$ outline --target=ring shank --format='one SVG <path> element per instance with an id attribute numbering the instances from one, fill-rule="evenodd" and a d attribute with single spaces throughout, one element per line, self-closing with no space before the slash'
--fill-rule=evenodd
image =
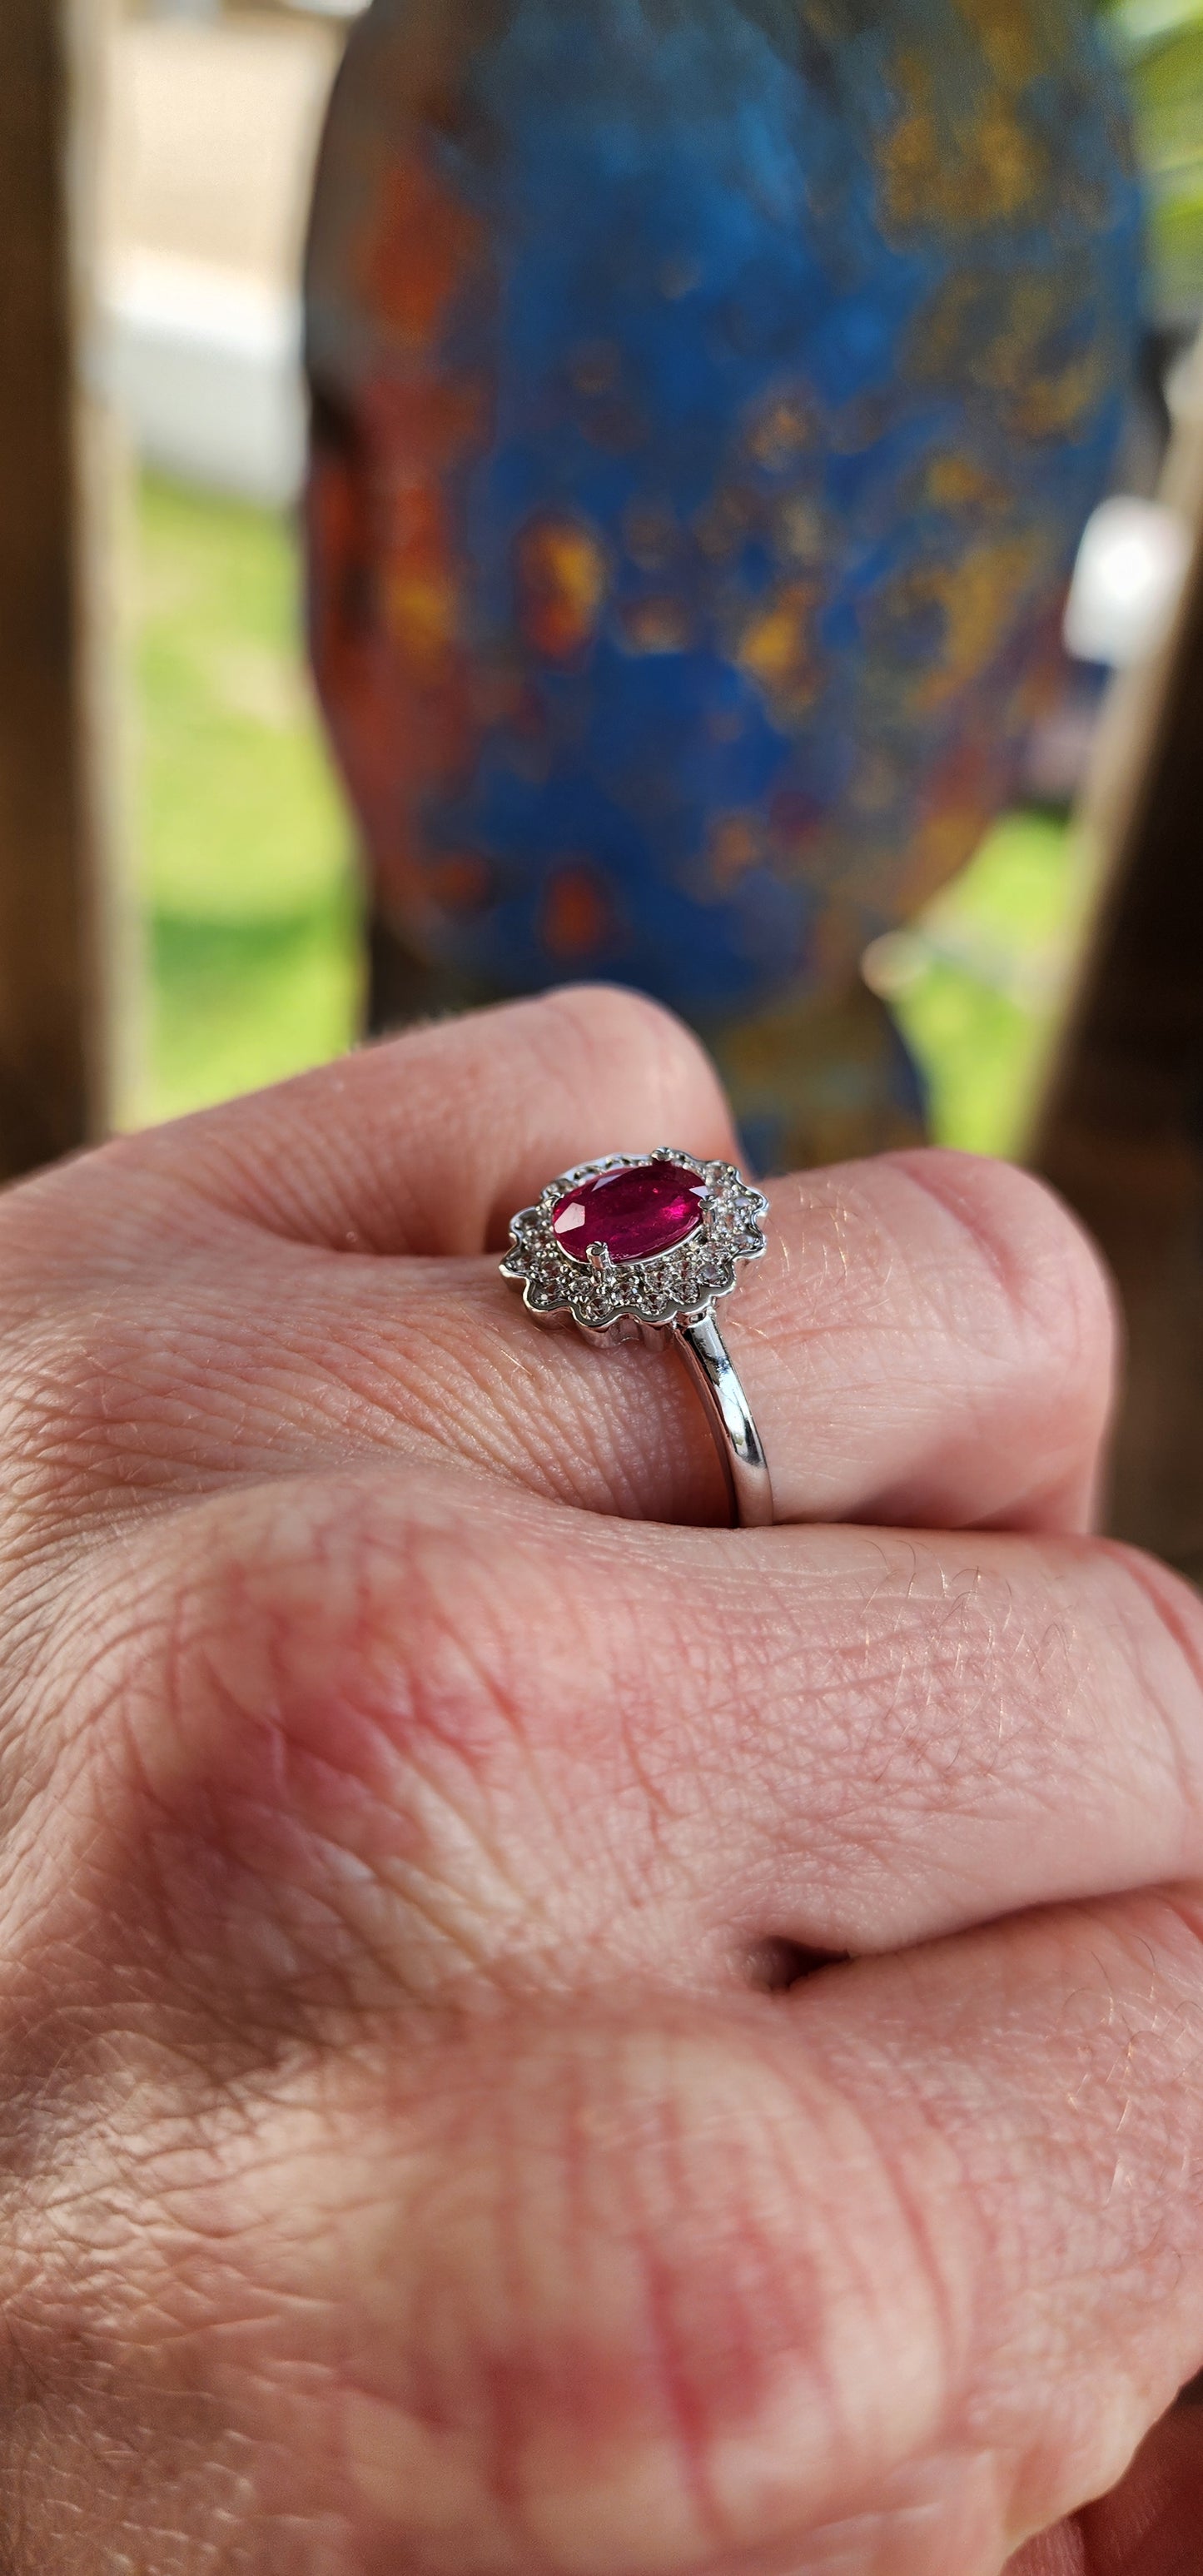
<path id="1" fill-rule="evenodd" d="M 672 1335 L 701 1398 L 729 1485 L 734 1526 L 747 1528 L 772 1526 L 774 1507 L 770 1473 L 756 1427 L 739 1378 L 711 1309 L 694 1320 L 677 1320 Z"/>

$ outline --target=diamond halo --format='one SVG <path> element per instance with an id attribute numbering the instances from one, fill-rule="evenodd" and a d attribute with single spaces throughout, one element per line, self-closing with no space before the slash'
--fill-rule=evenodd
<path id="1" fill-rule="evenodd" d="M 652 1155 L 612 1155 L 577 1166 L 549 1183 L 534 1206 L 522 1210 L 510 1221 L 511 1245 L 500 1267 L 504 1278 L 522 1287 L 526 1307 L 539 1322 L 574 1322 L 590 1341 L 601 1343 L 637 1339 L 658 1343 L 679 1323 L 695 1320 L 736 1288 L 739 1263 L 760 1258 L 766 1249 L 763 1225 L 769 1202 L 732 1165 L 718 1160 L 704 1161 L 674 1147 L 661 1147 Z M 696 1174 L 706 1184 L 696 1229 L 682 1242 L 639 1259 L 614 1261 L 605 1245 L 593 1243 L 584 1261 L 565 1252 L 552 1227 L 558 1205 L 584 1182 L 604 1173 L 641 1169 L 664 1162 Z"/>

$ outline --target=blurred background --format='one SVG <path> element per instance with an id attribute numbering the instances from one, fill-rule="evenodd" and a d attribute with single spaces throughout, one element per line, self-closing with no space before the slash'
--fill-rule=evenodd
<path id="1" fill-rule="evenodd" d="M 119 1117 L 129 1124 L 174 1114 L 324 1059 L 350 1041 L 360 1006 L 357 888 L 351 830 L 323 748 L 302 652 L 295 512 L 304 448 L 298 280 L 313 164 L 324 107 L 357 0 L 296 0 L 266 9 L 217 0 L 126 0 L 110 34 L 110 213 L 102 285 L 105 370 L 128 462 L 122 618 L 131 677 L 123 827 L 135 888 L 146 1003 L 120 1069 Z M 865 976 L 896 1012 L 929 1078 L 937 1134 L 978 1150 L 1011 1151 L 1021 1139 L 1091 901 L 1099 853 L 1076 815 L 1110 675 L 1154 653 L 1172 615 L 1189 552 L 1190 493 L 1164 490 L 1165 446 L 1173 418 L 1189 436 L 1198 397 L 1191 355 L 1203 308 L 1203 0 L 1117 0 L 1100 15 L 1130 87 L 1151 209 L 1151 276 L 1144 383 L 1108 502 L 1088 531 L 1070 612 L 1066 690 L 1031 747 L 1026 797 L 991 830 L 973 865 L 912 927 L 876 942 Z"/>

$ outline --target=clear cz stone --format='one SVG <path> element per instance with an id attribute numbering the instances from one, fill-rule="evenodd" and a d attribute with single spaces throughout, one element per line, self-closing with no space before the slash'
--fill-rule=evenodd
<path id="1" fill-rule="evenodd" d="M 603 1244 L 615 1263 L 645 1260 L 672 1248 L 697 1231 L 710 1191 L 701 1176 L 681 1165 L 657 1159 L 591 1176 L 558 1201 L 552 1212 L 552 1229 L 561 1250 L 573 1260 L 586 1264 L 591 1244 Z"/>

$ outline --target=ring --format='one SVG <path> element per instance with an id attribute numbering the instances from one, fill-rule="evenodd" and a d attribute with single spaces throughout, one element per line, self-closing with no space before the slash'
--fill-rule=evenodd
<path id="1" fill-rule="evenodd" d="M 540 1323 L 573 1323 L 594 1347 L 637 1339 L 652 1347 L 676 1346 L 701 1396 L 725 1472 L 736 1527 L 767 1527 L 774 1519 L 772 1487 L 764 1450 L 733 1362 L 715 1319 L 715 1305 L 737 1288 L 739 1264 L 760 1258 L 767 1248 L 762 1226 L 769 1202 L 730 1163 L 700 1160 L 675 1148 L 660 1148 L 650 1156 L 612 1155 L 576 1167 L 547 1184 L 538 1202 L 514 1215 L 501 1276 L 523 1288 L 525 1307 Z"/>

